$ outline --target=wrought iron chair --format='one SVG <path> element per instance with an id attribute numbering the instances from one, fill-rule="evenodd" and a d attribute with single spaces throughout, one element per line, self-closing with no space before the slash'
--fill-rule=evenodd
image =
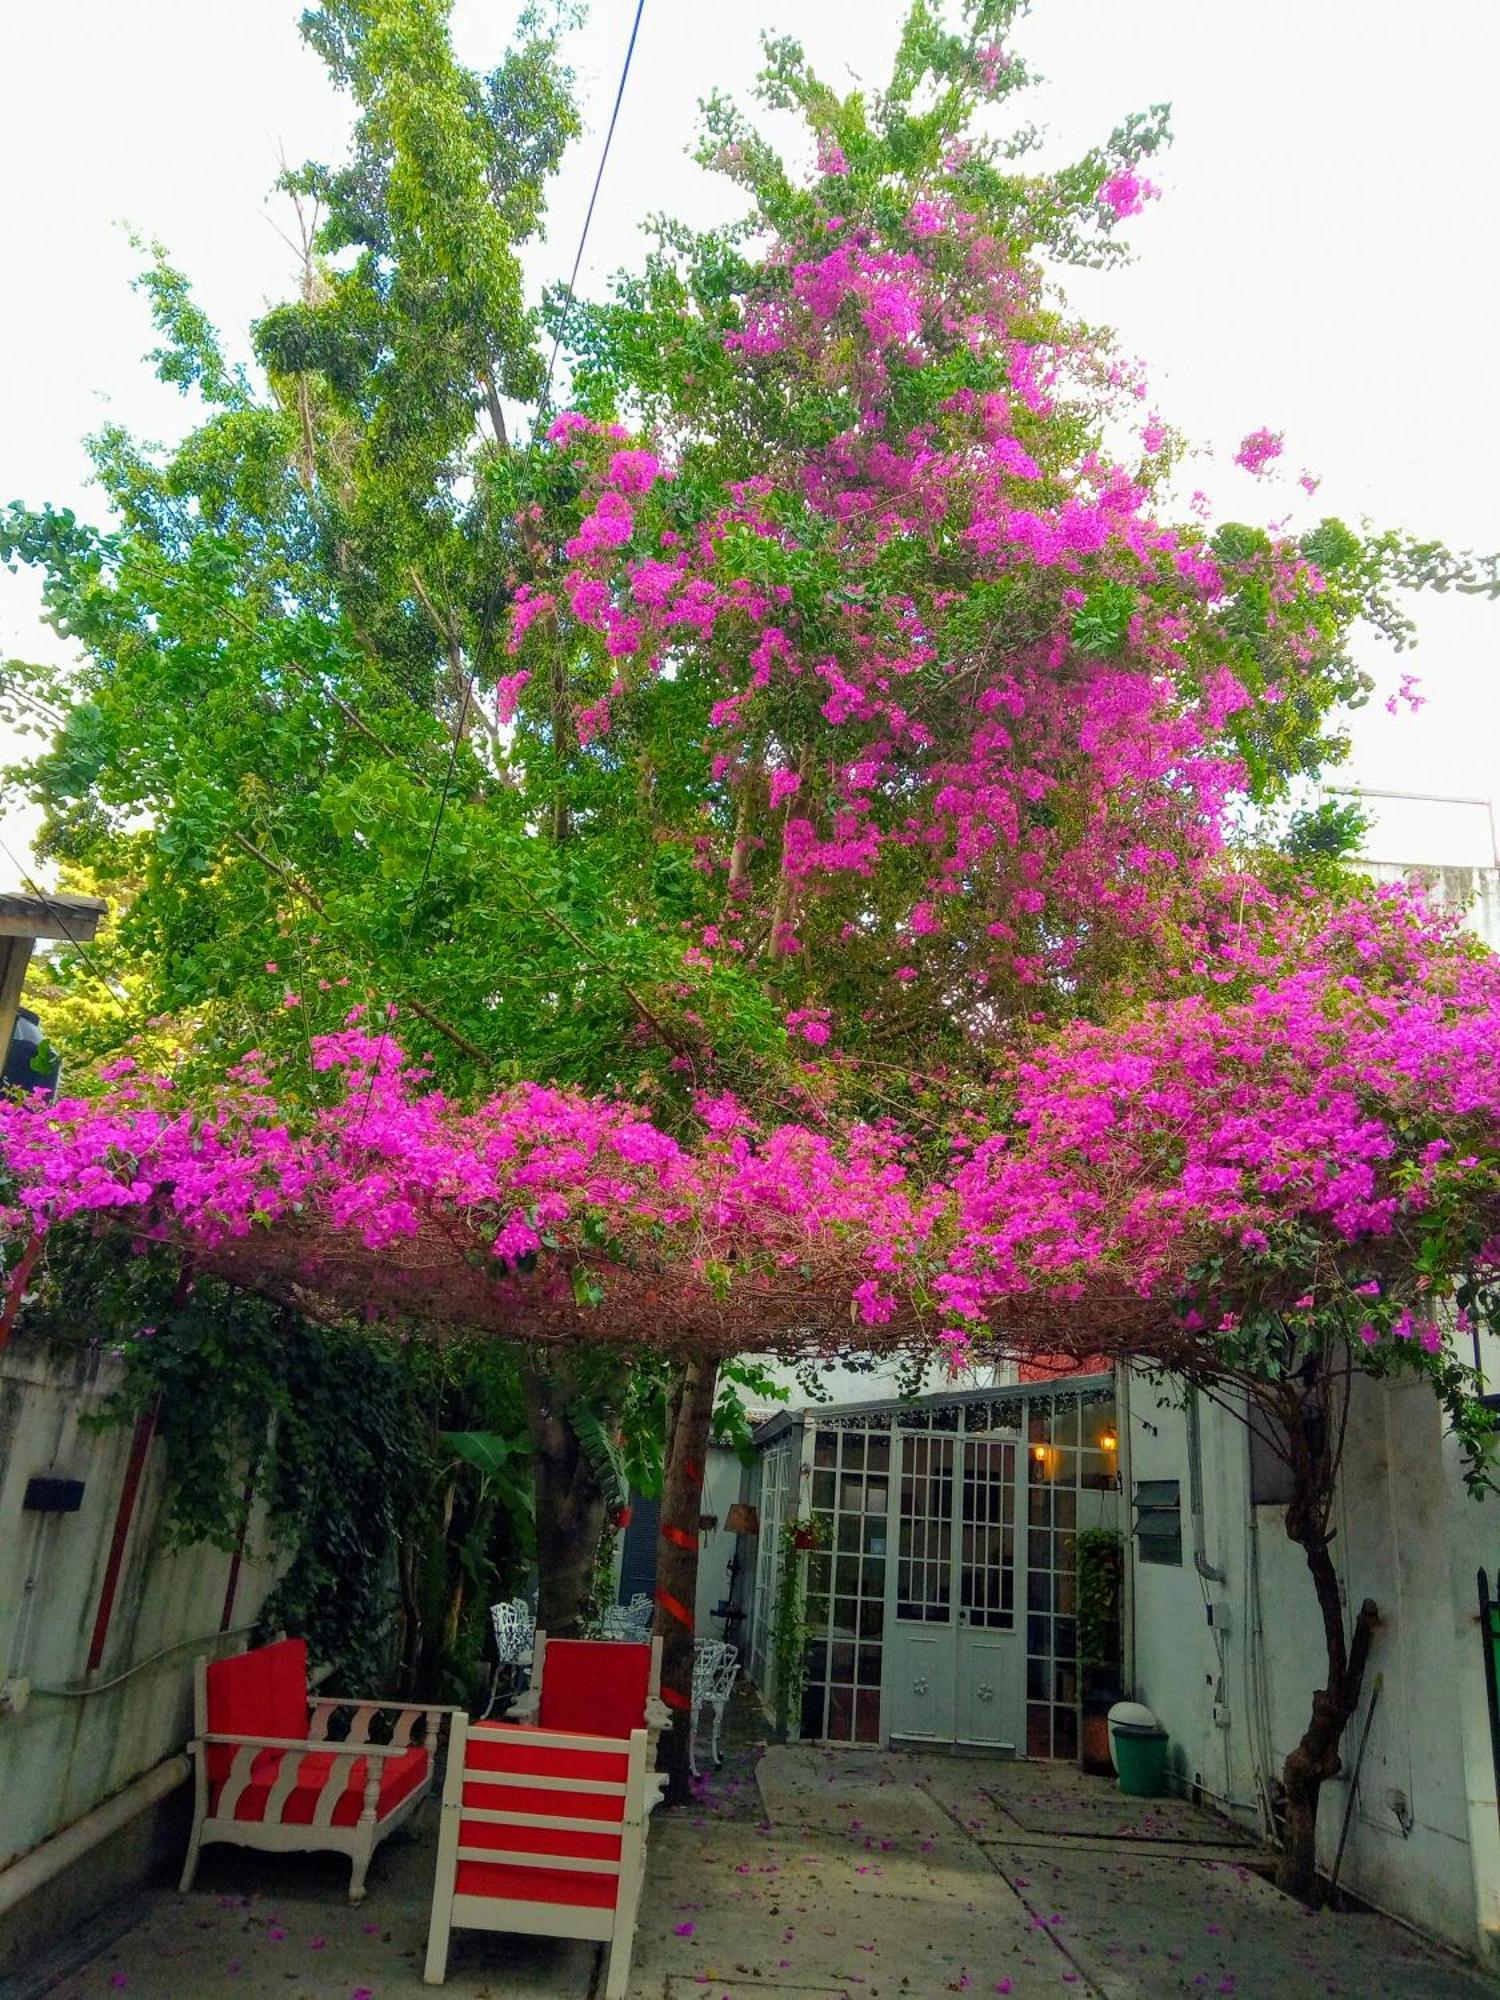
<path id="1" fill-rule="evenodd" d="M 650 1641 L 654 1619 L 654 1603 L 650 1594 L 636 1593 L 627 1604 L 607 1606 L 598 1618 L 596 1637 L 635 1643 L 646 1643 Z"/>
<path id="2" fill-rule="evenodd" d="M 706 1707 L 712 1709 L 711 1755 L 716 1768 L 723 1763 L 720 1738 L 725 1706 L 737 1679 L 740 1664 L 737 1647 L 727 1642 L 712 1640 L 695 1641 L 689 1755 L 691 1773 L 697 1777 L 697 1731 L 700 1712 Z"/>
<path id="3" fill-rule="evenodd" d="M 489 1719 L 498 1698 L 502 1674 L 509 1670 L 511 1694 L 519 1692 L 519 1676 L 524 1672 L 529 1674 L 534 1642 L 535 1614 L 523 1598 L 491 1605 L 490 1610 L 496 1653 L 496 1663 L 484 1719 Z"/>

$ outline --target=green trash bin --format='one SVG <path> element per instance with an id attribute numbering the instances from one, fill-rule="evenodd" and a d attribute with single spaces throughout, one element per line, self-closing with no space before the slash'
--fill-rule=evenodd
<path id="1" fill-rule="evenodd" d="M 1124 1795 L 1140 1798 L 1158 1798 L 1165 1792 L 1166 1758 L 1169 1738 L 1165 1729 L 1118 1722 L 1113 1727 L 1114 1748 L 1118 1772 L 1118 1788 Z"/>

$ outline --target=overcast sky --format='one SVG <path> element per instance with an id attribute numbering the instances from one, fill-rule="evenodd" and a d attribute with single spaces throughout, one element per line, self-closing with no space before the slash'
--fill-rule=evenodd
<path id="1" fill-rule="evenodd" d="M 1164 196 L 1130 227 L 1139 258 L 1128 271 L 1070 280 L 1073 299 L 1150 364 L 1153 407 L 1207 448 L 1191 479 L 1240 517 L 1335 512 L 1483 548 L 1500 547 L 1500 411 L 1495 338 L 1493 96 L 1500 63 L 1498 0 L 1271 0 L 1236 8 L 1219 0 L 1039 0 L 1014 44 L 1048 79 L 1035 101 L 1055 154 L 1082 150 L 1132 109 L 1170 100 L 1177 142 L 1157 168 Z M 297 0 L 13 0 L 0 7 L 0 199 L 9 300 L 0 324 L 0 495 L 96 511 L 80 439 L 107 418 L 157 438 L 176 435 L 192 413 L 140 363 L 151 339 L 125 226 L 163 241 L 237 350 L 264 306 L 288 293 L 294 273 L 267 191 L 281 161 L 338 154 L 348 111 L 297 36 Z M 748 91 L 761 30 L 798 32 L 830 83 L 879 82 L 903 11 L 901 0 L 647 0 L 635 64 L 582 275 L 585 290 L 637 257 L 641 219 L 663 207 L 701 222 L 726 212 L 726 195 L 686 159 L 699 100 L 711 87 Z M 1367 661 L 1388 693 L 1404 666 L 1421 675 L 1428 706 L 1393 720 L 1378 699 L 1356 722 L 1356 758 L 1338 783 L 1493 799 L 1500 732 L 1499 610 L 1485 603 L 1432 599 L 1420 606 L 1421 647 L 1401 663 L 1373 644 Z M 574 46 L 588 126 L 554 193 L 549 242 L 531 262 L 538 283 L 564 275 L 573 255 L 635 1 L 597 0 Z M 1393 806 L 1370 846 L 1382 858 L 1489 860 L 1494 852 L 1485 808 Z M 38 658 L 56 645 L 38 626 L 34 585 L 0 572 L 0 651 Z M 514 16 L 513 0 L 455 0 L 455 34 L 466 61 L 493 62 Z M 1288 481 L 1255 483 L 1227 463 L 1241 435 L 1264 424 L 1286 433 Z M 1306 467 L 1324 481 L 1313 504 L 1290 481 Z M 19 853 L 30 827 L 12 812 L 4 838 Z"/>

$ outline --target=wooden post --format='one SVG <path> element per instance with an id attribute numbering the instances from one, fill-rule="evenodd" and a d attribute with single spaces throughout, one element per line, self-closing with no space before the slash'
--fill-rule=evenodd
<path id="1" fill-rule="evenodd" d="M 672 1727 L 666 1739 L 667 1805 L 686 1803 L 691 1800 L 691 1742 L 694 1615 L 697 1587 L 701 1495 L 716 1392 L 717 1362 L 710 1357 L 692 1356 L 675 1366 L 668 1390 L 668 1430 L 658 1548 L 655 1629 L 663 1638 L 662 1698 L 672 1713 Z"/>

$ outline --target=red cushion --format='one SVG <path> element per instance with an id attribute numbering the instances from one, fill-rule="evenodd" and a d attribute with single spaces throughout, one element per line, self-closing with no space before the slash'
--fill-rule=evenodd
<path id="1" fill-rule="evenodd" d="M 589 1831 L 551 1826 L 522 1825 L 461 1817 L 459 1843 L 463 1847 L 477 1847 L 523 1853 L 544 1854 L 613 1861 L 621 1858 L 622 1827 Z M 572 1816 L 570 1803 L 553 1808 L 564 1816 Z M 554 1798 L 567 1799 L 567 1794 L 552 1794 Z"/>
<path id="2" fill-rule="evenodd" d="M 207 1671 L 208 1733 L 305 1739 L 309 1725 L 306 1641 L 287 1639 L 209 1664 Z M 209 1776 L 216 1781 L 226 1777 L 235 1752 L 228 1746 L 210 1746 L 208 1762 Z"/>
<path id="3" fill-rule="evenodd" d="M 286 1798 L 278 1822 L 290 1825 L 312 1824 L 325 1782 L 338 1751 L 330 1750 L 303 1755 L 296 1783 Z M 427 1777 L 428 1752 L 415 1745 L 398 1757 L 381 1759 L 377 1820 L 386 1819 Z M 285 1755 L 295 1754 L 265 1749 L 254 1756 L 250 1780 L 237 1800 L 233 1817 L 240 1822 L 262 1822 Z M 368 1760 L 362 1756 L 355 1761 L 331 1816 L 333 1826 L 355 1825 L 363 1810 Z M 216 1816 L 224 1787 L 222 1780 L 211 1785 L 209 1811 Z M 220 1746 L 228 1757 L 235 1753 L 226 1746 Z"/>
<path id="4" fill-rule="evenodd" d="M 623 1738 L 645 1726 L 645 1707 L 649 1688 L 651 1665 L 651 1645 L 603 1641 L 548 1639 L 545 1651 L 537 1726 Z"/>
<path id="5" fill-rule="evenodd" d="M 568 1871 L 473 1862 L 459 1862 L 456 1872 L 455 1893 L 500 1900 L 513 1900 L 591 1908 L 613 1909 L 618 1898 L 619 1876 L 614 1874 L 578 1873 Z"/>

